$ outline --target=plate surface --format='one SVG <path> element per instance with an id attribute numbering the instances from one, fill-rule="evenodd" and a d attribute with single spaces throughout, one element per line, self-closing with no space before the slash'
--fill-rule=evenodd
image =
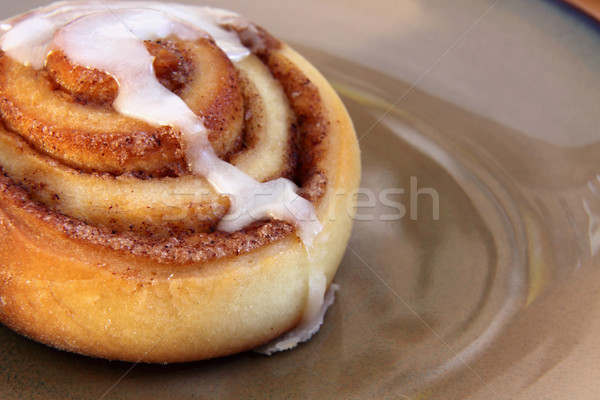
<path id="1" fill-rule="evenodd" d="M 162 366 L 107 362 L 56 351 L 25 339 L 0 326 L 0 398 L 178 399 L 199 398 L 513 399 L 550 398 L 588 399 L 600 397 L 600 362 L 598 358 L 600 327 L 600 130 L 600 30 L 590 19 L 555 1 L 475 1 L 456 3 L 414 0 L 370 2 L 348 1 L 284 3 L 262 0 L 247 4 L 237 0 L 212 3 L 245 14 L 281 38 L 289 40 L 331 80 L 346 104 L 355 123 L 363 154 L 363 179 L 355 228 L 336 281 L 342 286 L 319 334 L 295 350 L 268 357 L 250 353 L 205 362 Z M 4 18 L 42 2 L 25 2 L 0 8 Z"/>

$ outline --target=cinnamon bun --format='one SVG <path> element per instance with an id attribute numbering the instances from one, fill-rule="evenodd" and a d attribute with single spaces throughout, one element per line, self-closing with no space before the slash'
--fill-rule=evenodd
<path id="1" fill-rule="evenodd" d="M 3 21 L 0 42 L 0 321 L 21 334 L 54 347 L 96 357 L 141 362 L 182 362 L 222 356 L 255 348 L 297 328 L 310 331 L 308 335 L 291 333 L 283 347 L 291 347 L 314 332 L 310 322 L 322 315 L 325 292 L 332 283 L 352 228 L 352 191 L 359 185 L 360 161 L 354 130 L 343 104 L 326 80 L 298 53 L 240 15 L 219 9 L 166 3 L 117 1 L 113 2 L 61 2 Z"/>

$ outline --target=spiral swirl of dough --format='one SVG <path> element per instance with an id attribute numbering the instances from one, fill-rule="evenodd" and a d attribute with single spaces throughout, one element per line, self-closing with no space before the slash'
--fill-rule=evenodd
<path id="1" fill-rule="evenodd" d="M 46 45 L 41 62 L 22 62 L 19 51 L 12 48 L 11 28 L 39 21 L 49 15 L 64 26 L 82 9 L 91 14 L 102 11 L 103 3 L 65 2 L 8 20 L 0 54 L 0 287 L 0 318 L 6 325 L 42 342 L 85 354 L 115 359 L 164 362 L 193 360 L 230 354 L 262 344 L 306 320 L 305 309 L 316 309 L 339 264 L 353 223 L 347 195 L 358 186 L 360 170 L 354 130 L 342 103 L 323 77 L 303 58 L 267 32 L 235 14 L 189 6 L 144 2 L 188 29 L 187 15 L 207 15 L 217 28 L 197 35 L 169 34 L 140 41 L 153 59 L 152 72 L 162 88 L 175 95 L 201 120 L 213 153 L 253 182 L 293 187 L 300 200 L 311 205 L 322 226 L 313 244 L 302 243 L 299 227 L 289 220 L 260 216 L 236 230 L 221 229 L 234 207 L 234 200 L 196 170 L 192 143 L 178 124 L 155 124 L 119 111 L 116 106 L 124 82 L 108 71 L 75 62 L 64 48 Z M 142 3 L 108 2 L 112 6 L 130 11 Z M 223 37 L 236 38 L 231 49 Z M 165 326 L 177 326 L 176 330 L 165 332 Z"/>

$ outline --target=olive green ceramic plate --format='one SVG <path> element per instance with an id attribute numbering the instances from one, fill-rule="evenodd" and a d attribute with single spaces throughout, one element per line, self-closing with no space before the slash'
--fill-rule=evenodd
<path id="1" fill-rule="evenodd" d="M 410 0 L 373 2 L 351 1 L 281 3 L 263 0 L 248 4 L 237 1 L 211 3 L 246 14 L 278 36 L 289 40 L 330 79 L 347 105 L 359 135 L 363 159 L 363 180 L 355 229 L 336 280 L 341 288 L 320 332 L 311 341 L 293 350 L 269 357 L 248 353 L 216 360 L 177 365 L 142 365 L 96 360 L 53 350 L 0 327 L 0 397 L 6 399 L 31 398 L 148 399 L 228 398 L 459 399 L 587 399 L 600 397 L 600 258 L 600 112 L 600 30 L 590 19 L 556 1 L 495 1 L 443 2 Z M 1 6 L 4 17 L 42 3 Z"/>

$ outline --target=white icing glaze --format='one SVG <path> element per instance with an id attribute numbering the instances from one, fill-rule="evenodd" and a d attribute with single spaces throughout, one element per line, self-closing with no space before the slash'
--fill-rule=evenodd
<path id="1" fill-rule="evenodd" d="M 218 225 L 219 229 L 230 232 L 238 230 L 257 220 L 272 218 L 288 221 L 294 225 L 299 236 L 306 246 L 310 246 L 322 228 L 313 205 L 297 194 L 298 188 L 290 181 L 283 178 L 268 182 L 259 183 L 230 164 L 218 158 L 209 143 L 202 118 L 194 114 L 181 99 L 159 83 L 153 70 L 153 60 L 142 40 L 155 40 L 175 35 L 184 40 L 193 40 L 205 35 L 211 35 L 232 61 L 242 59 L 251 53 L 241 44 L 237 35 L 221 27 L 219 23 L 231 23 L 237 19 L 243 25 L 248 23 L 236 14 L 219 9 L 152 2 L 125 2 L 65 2 L 55 4 L 5 22 L 2 26 L 4 32 L 1 40 L 2 50 L 18 61 L 38 69 L 43 67 L 47 54 L 54 49 L 61 49 L 72 62 L 103 71 L 113 76 L 119 82 L 119 93 L 112 106 L 120 113 L 156 125 L 169 125 L 181 130 L 185 142 L 187 155 L 194 173 L 203 175 L 219 192 L 231 196 L 232 203 L 229 212 Z"/>
<path id="2" fill-rule="evenodd" d="M 332 284 L 323 298 L 324 289 L 317 295 L 313 295 L 313 301 L 310 297 L 310 287 L 308 303 L 313 302 L 313 306 L 318 306 L 318 308 L 311 310 L 312 314 L 305 312 L 302 322 L 297 327 L 271 342 L 254 349 L 255 352 L 267 355 L 271 355 L 277 352 L 293 349 L 300 343 L 308 341 L 313 335 L 319 331 L 320 327 L 323 323 L 325 314 L 328 308 L 334 303 L 335 297 L 335 292 L 340 289 L 338 284 Z"/>
<path id="3" fill-rule="evenodd" d="M 55 31 L 69 22 L 86 15 L 101 12 L 112 12 L 124 9 L 142 9 L 160 11 L 211 35 L 215 40 L 217 44 L 228 56 L 233 61 L 242 59 L 250 54 L 250 50 L 243 46 L 235 33 L 221 28 L 220 23 L 231 23 L 242 26 L 248 25 L 248 21 L 238 14 L 223 9 L 178 4 L 147 1 L 68 1 L 54 3 L 46 7 L 39 8 L 29 13 L 4 21 L 0 28 L 4 33 L 2 41 L 2 50 L 11 52 L 11 56 L 21 62 L 32 65 L 37 69 L 42 69 L 50 42 Z M 148 24 L 148 28 L 153 29 L 152 25 Z"/>

